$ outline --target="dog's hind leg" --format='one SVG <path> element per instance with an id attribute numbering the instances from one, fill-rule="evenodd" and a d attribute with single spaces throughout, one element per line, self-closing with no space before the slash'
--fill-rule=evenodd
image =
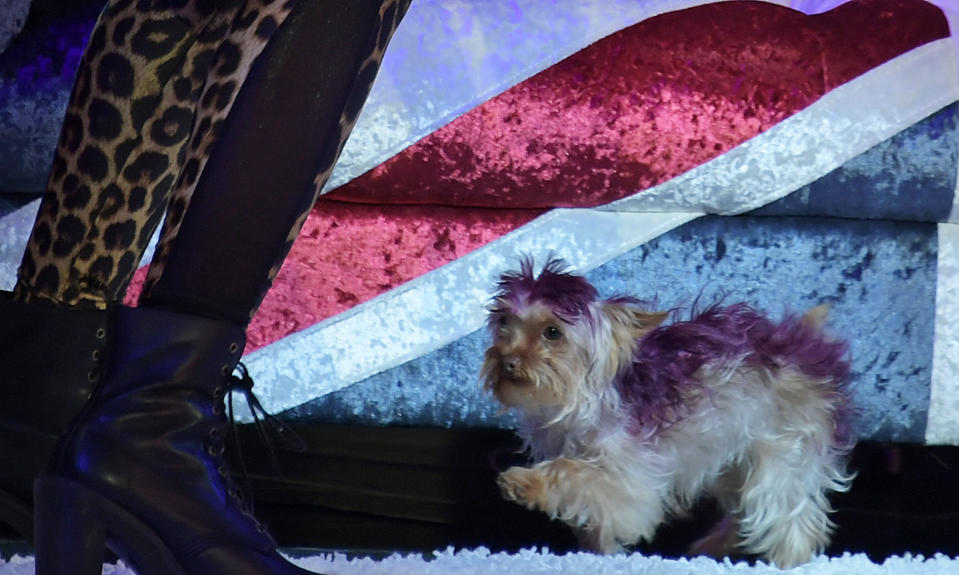
<path id="1" fill-rule="evenodd" d="M 742 546 L 748 552 L 762 555 L 781 568 L 787 568 L 809 560 L 813 554 L 824 550 L 834 525 L 827 515 L 832 511 L 826 495 L 827 490 L 845 490 L 845 479 L 835 457 L 808 437 L 793 437 L 781 435 L 756 442 L 751 455 L 751 466 L 742 490 L 741 505 L 742 515 L 741 522 Z"/>
<path id="2" fill-rule="evenodd" d="M 689 556 L 706 556 L 718 559 L 734 556 L 741 554 L 739 547 L 741 539 L 739 532 L 740 527 L 737 514 L 727 513 L 702 537 L 690 545 L 685 553 Z"/>
<path id="3" fill-rule="evenodd" d="M 703 555 L 719 559 L 738 556 L 742 555 L 740 528 L 740 512 L 739 508 L 741 488 L 745 481 L 745 472 L 738 464 L 732 464 L 719 476 L 715 485 L 708 491 L 716 500 L 724 515 L 705 535 L 694 542 L 688 547 L 686 552 L 688 556 L 698 556 Z"/>

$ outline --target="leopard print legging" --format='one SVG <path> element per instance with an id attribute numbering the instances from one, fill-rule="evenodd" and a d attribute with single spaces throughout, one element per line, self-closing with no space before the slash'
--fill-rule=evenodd
<path id="1" fill-rule="evenodd" d="M 110 0 L 94 29 L 75 81 L 44 197 L 19 270 L 14 296 L 23 301 L 46 299 L 66 306 L 103 308 L 121 299 L 152 235 L 165 213 L 164 225 L 140 303 L 178 307 L 239 322 L 248 322 L 272 281 L 346 141 L 370 89 L 390 38 L 410 5 L 408 0 Z M 251 222 L 258 233 L 249 235 Z"/>

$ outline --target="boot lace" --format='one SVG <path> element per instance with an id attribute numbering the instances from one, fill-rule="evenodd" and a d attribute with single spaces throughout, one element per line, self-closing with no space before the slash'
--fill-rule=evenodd
<path id="1" fill-rule="evenodd" d="M 226 447 L 226 438 L 219 427 L 214 427 L 210 434 L 213 441 L 210 447 L 210 455 L 221 459 L 217 471 L 227 484 L 228 493 L 237 503 L 244 512 L 252 518 L 260 530 L 265 530 L 265 526 L 253 516 L 254 507 L 252 483 L 243 452 L 235 418 L 233 397 L 235 392 L 244 396 L 252 417 L 254 428 L 267 449 L 273 469 L 279 470 L 275 446 L 279 444 L 282 448 L 301 452 L 305 450 L 305 442 L 291 427 L 278 418 L 267 412 L 253 391 L 254 382 L 244 363 L 237 363 L 235 370 L 226 377 L 224 385 L 217 388 L 214 393 L 215 399 L 219 402 L 214 409 L 222 414 L 225 406 L 227 426 L 227 434 L 230 438 L 238 466 L 237 474 L 242 482 L 242 486 L 237 486 L 234 475 L 229 469 L 223 457 Z"/>

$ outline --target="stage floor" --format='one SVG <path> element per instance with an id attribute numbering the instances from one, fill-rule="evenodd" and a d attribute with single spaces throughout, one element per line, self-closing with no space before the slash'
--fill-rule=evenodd
<path id="1" fill-rule="evenodd" d="M 448 548 L 514 552 L 526 548 L 547 548 L 556 553 L 575 550 L 575 541 L 564 525 L 500 499 L 494 480 L 497 471 L 523 460 L 515 451 L 519 446 L 511 432 L 492 429 L 449 429 L 314 425 L 298 425 L 294 427 L 308 444 L 304 453 L 276 447 L 274 463 L 251 426 L 240 426 L 241 443 L 255 497 L 256 510 L 284 549 L 295 556 L 334 551 L 354 556 L 382 557 L 394 553 L 425 553 Z M 827 554 L 864 553 L 877 563 L 891 556 L 910 554 L 959 556 L 959 447 L 936 447 L 866 442 L 855 448 L 852 467 L 859 473 L 850 492 L 834 498 L 836 531 Z M 717 517 L 709 504 L 704 504 L 690 517 L 661 528 L 655 540 L 638 548 L 643 554 L 682 558 L 686 546 L 709 527 Z M 8 532 L 0 534 L 0 557 L 31 553 L 28 545 Z"/>

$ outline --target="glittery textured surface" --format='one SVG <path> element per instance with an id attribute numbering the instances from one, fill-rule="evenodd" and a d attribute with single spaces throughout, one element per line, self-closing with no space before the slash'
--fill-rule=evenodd
<path id="1" fill-rule="evenodd" d="M 608 205 L 606 209 L 646 211 L 687 211 L 727 214 L 737 214 L 766 205 L 814 181 L 915 123 L 919 122 L 959 99 L 956 48 L 950 38 L 925 44 L 875 68 L 826 94 L 807 108 L 715 159 L 664 183 Z"/>
<path id="2" fill-rule="evenodd" d="M 959 324 L 956 320 L 959 315 L 959 226 L 952 224 L 941 224 L 938 229 L 939 237 L 938 270 L 939 274 L 936 295 L 936 319 L 928 423 L 925 436 L 926 443 L 959 445 L 959 380 L 956 376 L 959 371 Z"/>
<path id="3" fill-rule="evenodd" d="M 249 354 L 245 360 L 257 382 L 258 394 L 267 409 L 273 411 L 290 408 L 310 398 L 329 393 L 428 353 L 468 334 L 485 324 L 487 304 L 496 280 L 503 271 L 516 265 L 518 254 L 527 254 L 541 262 L 551 254 L 561 257 L 579 270 L 589 270 L 696 217 L 686 214 L 648 214 L 556 209 L 548 212 L 508 234 L 468 254 L 366 302 Z"/>
<path id="4" fill-rule="evenodd" d="M 718 3 L 658 16 L 606 38 L 472 110 L 361 177 L 330 193 L 335 198 L 378 203 L 426 203 L 513 207 L 594 206 L 616 200 L 679 175 L 766 130 L 819 98 L 825 92 L 907 49 L 949 35 L 945 20 L 936 8 L 921 2 L 902 0 L 898 2 L 855 2 L 843 7 L 842 19 L 832 12 L 812 17 L 767 3 Z M 871 35 L 897 39 L 854 50 L 837 43 L 836 37 L 860 38 Z"/>
<path id="5" fill-rule="evenodd" d="M 940 9 L 929 3 L 913 0 L 858 0 L 843 4 L 825 13 L 809 17 L 816 22 L 815 28 L 823 49 L 823 75 L 827 90 L 832 89 L 863 73 L 894 55 L 903 53 L 922 43 L 933 39 L 949 37 L 950 33 L 946 20 Z M 877 34 L 882 38 L 881 42 L 874 41 Z"/>
<path id="6" fill-rule="evenodd" d="M 368 103 L 327 187 L 331 190 L 370 169 L 467 110 L 594 41 L 627 26 L 656 15 L 709 2 L 704 0 L 562 0 L 546 3 L 535 0 L 518 0 L 507 3 L 475 2 L 456 0 L 420 0 L 413 6 L 405 24 L 397 33 Z M 0 155 L 0 190 L 22 189 L 34 192 L 42 190 L 69 87 L 83 43 L 96 15 L 96 1 L 65 5 L 61 20 L 29 33 L 31 40 L 56 39 L 36 61 L 17 59 L 9 49 L 0 59 L 4 65 L 23 66 L 23 72 L 11 85 L 10 80 L 0 80 L 1 89 L 17 96 L 4 105 L 10 117 L 0 117 L 0 130 L 14 155 Z M 869 27 L 858 26 L 850 32 L 866 39 L 852 51 L 870 57 Z M 818 6 L 804 0 L 774 0 L 768 4 L 792 5 L 797 9 L 817 11 Z M 883 39 L 908 42 L 908 34 L 885 34 Z M 924 26 L 925 19 L 903 16 L 915 26 Z M 839 47 L 849 55 L 850 45 Z M 842 18 L 857 18 L 853 12 Z"/>
<path id="7" fill-rule="evenodd" d="M 274 284 L 248 330 L 248 350 L 251 351 L 341 312 L 460 257 L 526 223 L 541 213 L 535 210 L 491 210 L 434 206 L 369 206 L 320 200 L 309 216 Z"/>
<path id="8" fill-rule="evenodd" d="M 770 209 L 776 213 L 940 221 L 950 198 L 955 205 L 956 153 L 957 47 L 938 12 L 918 0 L 858 0 L 836 12 L 810 19 L 768 3 L 725 2 L 660 17 L 669 22 L 702 10 L 767 13 L 753 29 L 731 16 L 699 18 L 639 41 L 617 34 L 543 74 L 559 74 L 549 82 L 537 76 L 498 97 L 493 96 L 609 33 L 667 11 L 703 3 L 698 0 L 603 0 L 491 3 L 452 0 L 417 0 L 398 34 L 370 100 L 331 181 L 341 184 L 425 136 L 391 162 L 336 192 L 354 195 L 319 204 L 249 333 L 253 352 L 246 357 L 264 402 L 271 411 L 298 405 L 294 415 L 321 421 L 353 421 L 371 424 L 512 425 L 482 393 L 476 376 L 487 341 L 481 309 L 499 273 L 515 266 L 519 254 L 557 254 L 587 273 L 605 294 L 620 292 L 659 297 L 664 305 L 689 305 L 701 290 L 751 302 L 777 316 L 826 300 L 833 303 L 829 327 L 852 341 L 854 401 L 862 411 L 856 427 L 865 438 L 958 442 L 954 354 L 956 237 L 940 230 L 940 238 L 952 239 L 937 257 L 934 225 L 754 217 L 697 220 L 647 244 L 654 237 L 705 212 L 742 213 L 800 190 Z M 17 252 L 9 266 L 19 262 L 20 218 L 0 221 L 0 256 Z M 591 205 L 626 196 L 597 210 L 540 210 L 555 205 Z M 434 134 L 429 133 L 491 97 L 490 101 Z M 702 35 L 682 43 L 684 25 Z M 53 93 L 36 95 L 52 107 L 59 102 Z M 653 79 L 632 77 L 631 71 L 655 74 Z M 657 25 L 654 17 L 635 29 Z M 581 78 L 571 66 L 579 58 Z"/>
<path id="9" fill-rule="evenodd" d="M 252 350 L 345 309 L 349 303 L 367 300 L 477 247 L 477 234 L 485 242 L 533 217 L 538 211 L 354 206 L 322 197 L 307 223 L 309 231 L 302 234 L 249 331 Z M 877 145 L 796 192 L 757 211 L 762 214 L 886 218 L 898 220 L 945 221 L 954 195 L 959 148 L 958 105 L 950 105 L 892 138 Z M 774 190 L 764 175 L 782 176 L 786 168 L 773 172 L 760 166 L 776 162 L 775 151 L 793 142 L 793 133 L 786 144 L 772 138 L 767 147 L 750 146 L 749 154 L 728 169 L 738 175 L 735 202 Z M 445 231 L 435 235 L 423 232 L 424 219 L 405 220 L 405 214 L 437 214 L 441 221 L 434 224 L 452 227 L 449 245 L 438 241 Z M 684 196 L 711 189 L 705 182 L 722 170 L 714 165 L 735 157 L 741 149 L 715 160 Z M 469 235 L 465 249 L 455 230 Z M 309 286 L 310 296 L 305 298 L 302 286 Z M 321 236 L 315 236 L 317 227 L 325 230 Z M 351 213 L 358 214 L 354 222 L 347 216 Z M 848 143 L 848 139 L 836 139 L 836 143 Z M 310 317 L 299 316 L 305 308 Z"/>
<path id="10" fill-rule="evenodd" d="M 635 23 L 659 14 L 710 2 L 706 0 L 512 0 L 508 2 L 464 0 L 416 0 L 393 40 L 367 104 L 327 186 L 332 189 L 364 173 L 465 112 L 599 39 Z"/>
<path id="11" fill-rule="evenodd" d="M 21 206 L 19 202 L 11 203 L 6 206 L 11 210 L 0 217 L 0 289 L 11 291 L 16 282 L 16 273 L 39 207 L 40 200 L 38 199 Z"/>
<path id="12" fill-rule="evenodd" d="M 552 250 L 584 271 L 602 263 L 647 240 L 656 218 L 631 222 L 623 212 L 608 212 L 608 221 L 587 210 L 554 210 L 450 265 L 450 276 L 415 278 L 408 291 L 390 292 L 344 314 L 253 354 L 249 361 L 273 407 L 288 407 L 323 393 L 327 408 L 313 414 L 320 420 L 432 425 L 510 425 L 510 419 L 493 419 L 496 409 L 474 386 L 486 334 L 466 335 L 480 327 L 484 277 L 490 287 L 499 271 L 515 266 L 516 255 L 532 250 L 538 258 Z M 862 436 L 921 440 L 929 394 L 929 355 L 931 348 L 936 244 L 929 236 L 917 243 L 916 257 L 925 258 L 898 269 L 896 264 L 912 256 L 912 247 L 898 247 L 864 264 L 861 250 L 876 238 L 866 234 L 871 226 L 855 228 L 862 237 L 837 232 L 825 225 L 819 234 L 843 244 L 847 235 L 852 246 L 842 249 L 831 246 L 811 262 L 791 256 L 776 271 L 790 278 L 775 285 L 773 298 L 761 302 L 765 292 L 753 289 L 743 298 L 773 312 L 814 306 L 825 294 L 849 320 L 835 320 L 839 327 L 864 325 L 869 329 L 847 335 L 854 343 L 854 382 L 867 381 L 861 392 L 855 383 L 855 402 L 865 413 L 859 423 Z M 959 90 L 952 41 L 933 42 L 879 67 L 826 95 L 808 108 L 726 154 L 664 184 L 676 194 L 651 209 L 684 209 L 683 196 L 697 196 L 689 212 L 711 204 L 736 212 L 765 204 L 805 185 L 956 100 Z M 661 273 L 670 281 L 642 293 L 666 293 L 684 288 L 693 294 L 674 303 L 689 304 L 704 282 L 714 295 L 717 289 L 706 281 L 711 261 L 695 256 L 675 257 Z M 883 271 L 862 286 L 871 296 L 840 302 L 848 288 L 839 269 L 854 277 L 863 266 Z M 724 280 L 722 286 L 755 285 L 768 272 L 759 252 L 738 271 L 746 275 Z M 615 272 L 625 282 L 612 291 L 629 291 L 652 278 L 642 275 L 636 262 Z M 922 162 L 921 156 L 898 153 L 884 156 L 896 171 L 896 161 Z M 351 394 L 374 381 L 381 385 L 366 396 Z M 819 269 L 832 270 L 833 283 L 823 286 Z M 956 169 L 929 177 L 952 181 Z M 862 174 L 883 177 L 892 171 L 875 169 Z M 728 250 L 728 241 L 715 243 L 717 253 Z M 916 318 L 901 322 L 900 308 Z M 788 219 L 757 220 L 783 226 Z M 357 349 L 373 349 L 375 353 L 355 355 Z M 876 333 L 904 334 L 884 339 Z M 886 223 L 887 240 L 895 236 Z"/>
<path id="13" fill-rule="evenodd" d="M 757 209 L 753 213 L 764 215 L 826 215 L 839 217 L 943 222 L 948 220 L 955 195 L 959 162 L 959 104 L 952 104 L 882 143 L 787 197 Z"/>
<path id="14" fill-rule="evenodd" d="M 586 274 L 602 294 L 631 293 L 644 298 L 658 296 L 660 307 L 689 306 L 701 295 L 706 301 L 721 296 L 748 301 L 777 318 L 789 311 L 802 311 L 825 301 L 832 305 L 827 326 L 831 332 L 850 341 L 852 362 L 850 391 L 859 414 L 853 427 L 860 436 L 883 440 L 922 441 L 929 395 L 937 249 L 935 225 L 803 218 L 706 217 L 682 226 Z M 380 425 L 515 425 L 514 416 L 498 417 L 495 402 L 481 391 L 478 374 L 489 335 L 481 329 L 437 351 L 377 375 L 348 388 L 311 401 L 286 413 L 289 417 Z"/>
<path id="15" fill-rule="evenodd" d="M 40 193 L 44 189 L 74 76 L 86 42 L 102 5 L 95 1 L 65 2 L 61 13 L 50 9 L 36 10 L 24 29 L 0 55 L 0 191 Z M 0 14 L 0 19 L 10 18 L 10 14 Z"/>
<path id="16" fill-rule="evenodd" d="M 343 310 L 353 304 L 366 301 L 469 250 L 438 250 L 433 248 L 434 239 L 428 234 L 406 233 L 402 242 L 390 237 L 407 224 L 403 219 L 406 209 L 394 210 L 386 204 L 365 212 L 371 216 L 378 213 L 389 214 L 385 219 L 359 219 L 354 223 L 340 217 L 344 208 L 334 200 L 341 195 L 339 191 L 321 198 L 309 221 L 328 219 L 338 227 L 328 226 L 329 244 L 308 238 L 314 234 L 303 233 L 286 265 L 249 331 L 252 350 Z M 805 147 L 821 157 L 825 156 L 816 144 L 815 133 L 828 133 L 820 124 L 813 121 L 806 130 L 790 130 L 786 142 L 776 141 L 779 136 L 773 136 L 771 144 L 764 147 L 751 145 L 744 155 L 738 150 L 715 161 L 721 162 L 743 155 L 741 162 L 731 164 L 735 184 L 733 202 L 756 202 L 743 176 L 757 177 L 757 192 L 767 197 L 778 188 L 767 184 L 767 176 L 781 178 L 791 170 L 802 170 L 815 166 L 815 162 L 797 162 L 783 163 L 778 150 L 794 151 Z M 930 179 L 945 183 L 943 166 L 950 159 L 948 149 L 954 131 L 945 134 L 945 139 L 938 137 L 937 126 L 924 122 L 918 138 L 906 138 L 903 144 L 892 146 L 896 154 L 878 160 L 882 166 L 891 166 L 886 173 L 895 172 L 900 161 L 923 166 L 920 170 Z M 440 170 L 429 174 L 418 171 L 407 173 L 391 172 L 388 177 L 376 180 L 377 189 L 391 189 L 398 192 L 388 202 L 401 202 L 411 194 L 421 194 L 424 186 L 449 173 Z M 536 191 L 549 186 L 551 195 L 578 194 L 582 190 L 573 185 L 551 183 L 547 180 L 534 179 L 522 188 L 523 196 L 515 200 L 518 205 L 537 204 L 543 199 Z M 446 213 L 454 218 L 468 214 L 471 220 L 458 229 L 472 228 L 470 233 L 475 237 L 477 225 L 484 226 L 483 218 L 497 218 L 494 211 L 486 210 L 470 211 L 451 210 Z M 507 138 L 516 138 L 525 130 L 532 132 L 527 135 L 534 144 L 541 135 L 537 130 L 540 122 L 528 122 L 506 126 Z M 931 164 L 927 161 L 917 162 L 920 157 L 913 144 L 921 143 L 924 134 L 929 141 L 924 150 L 939 153 L 944 161 Z M 489 130 L 477 131 L 473 137 L 477 146 L 487 145 L 491 151 L 499 144 L 480 141 L 496 139 L 502 126 L 494 126 Z M 465 149 L 466 143 L 439 139 L 434 151 L 437 157 L 446 158 L 450 151 L 442 145 L 448 144 L 454 149 Z M 563 161 L 562 155 L 530 154 L 525 150 L 514 147 L 505 149 L 501 153 L 551 158 L 555 161 Z M 482 235 L 487 241 L 512 228 L 508 225 L 491 224 Z M 676 186 L 676 191 L 688 197 L 687 190 L 712 190 L 707 182 L 697 181 L 694 185 Z M 532 211 L 524 215 L 504 209 L 507 218 L 517 225 L 534 216 L 537 212 Z M 535 105 L 526 104 L 534 114 L 548 112 L 557 102 L 536 101 Z M 478 195 L 489 191 L 482 180 L 469 180 L 470 194 Z M 418 262 L 413 265 L 388 264 L 382 270 L 379 262 L 389 260 L 394 262 L 411 256 Z M 388 234 L 367 226 L 364 222 L 378 221 L 394 230 Z M 836 137 L 826 141 L 827 145 L 838 146 L 846 145 L 856 138 Z M 621 109 L 604 110 L 611 102 L 605 99 L 597 114 L 624 113 Z M 352 194 L 362 184 L 362 180 L 341 189 L 344 195 Z M 761 6 L 792 18 L 804 18 L 790 11 L 781 11 L 773 6 Z M 466 179 L 485 172 L 483 165 L 474 165 L 472 174 L 460 174 Z M 838 106 L 841 110 L 863 105 L 859 98 Z M 516 90 L 516 97 L 536 97 L 536 90 Z M 338 264 L 348 252 L 350 262 L 363 262 L 360 266 Z M 544 82 L 552 77 L 552 69 L 532 80 Z M 939 213 L 924 195 L 920 204 Z M 578 55 L 584 57 L 602 47 L 601 43 Z M 302 285 L 310 285 L 310 298 L 303 298 Z M 424 155 L 422 164 L 429 168 L 437 167 Z M 827 119 L 836 129 L 844 130 L 843 125 Z M 661 18 L 689 15 L 690 10 Z M 739 203 L 725 206 L 734 211 L 738 210 Z M 415 229 L 423 222 L 410 221 L 410 226 Z M 598 160 L 594 158 L 585 167 L 592 168 Z M 549 90 L 549 95 L 561 94 L 562 90 Z M 827 114 L 831 119 L 836 113 L 831 107 Z M 808 44 L 807 49 L 818 49 L 818 44 Z M 635 35 L 642 28 L 634 27 L 630 33 Z M 713 169 L 708 174 L 722 174 L 721 170 Z M 896 115 L 904 113 L 901 106 L 896 108 Z M 571 203 L 576 203 L 581 194 L 571 198 Z M 842 153 L 836 152 L 828 157 L 842 157 Z M 611 82 L 624 81 L 622 77 L 615 77 Z M 869 143 L 872 136 L 871 131 L 864 141 Z M 350 245 L 350 250 L 342 250 L 344 243 Z M 909 68 L 908 62 L 895 68 Z M 603 122 L 583 125 L 603 126 Z M 451 240 L 461 245 L 453 233 Z M 686 101 L 689 106 L 703 103 Z M 790 181 L 808 176 L 796 175 Z M 480 198 L 473 203 L 481 203 L 488 200 Z M 322 261 L 338 263 L 326 266 Z M 927 196 L 930 189 L 923 187 L 923 191 Z M 662 104 L 655 104 L 652 109 L 661 108 Z M 597 58 L 591 55 L 588 62 L 592 62 Z M 892 100 L 887 93 L 884 97 L 887 101 Z M 722 196 L 713 194 L 713 201 Z M 332 215 L 323 215 L 328 208 Z M 496 196 L 491 192 L 483 198 Z M 474 248 L 476 242 L 466 242 Z M 902 158 L 903 152 L 912 154 Z M 874 166 L 877 159 L 870 160 Z M 300 308 L 307 311 L 301 315 Z"/>
<path id="17" fill-rule="evenodd" d="M 0 25 L 0 52 L 6 49 L 11 39 L 18 34 L 21 30 L 29 12 L 31 0 L 7 0 L 0 4 L 3 8 L 3 21 Z"/>

